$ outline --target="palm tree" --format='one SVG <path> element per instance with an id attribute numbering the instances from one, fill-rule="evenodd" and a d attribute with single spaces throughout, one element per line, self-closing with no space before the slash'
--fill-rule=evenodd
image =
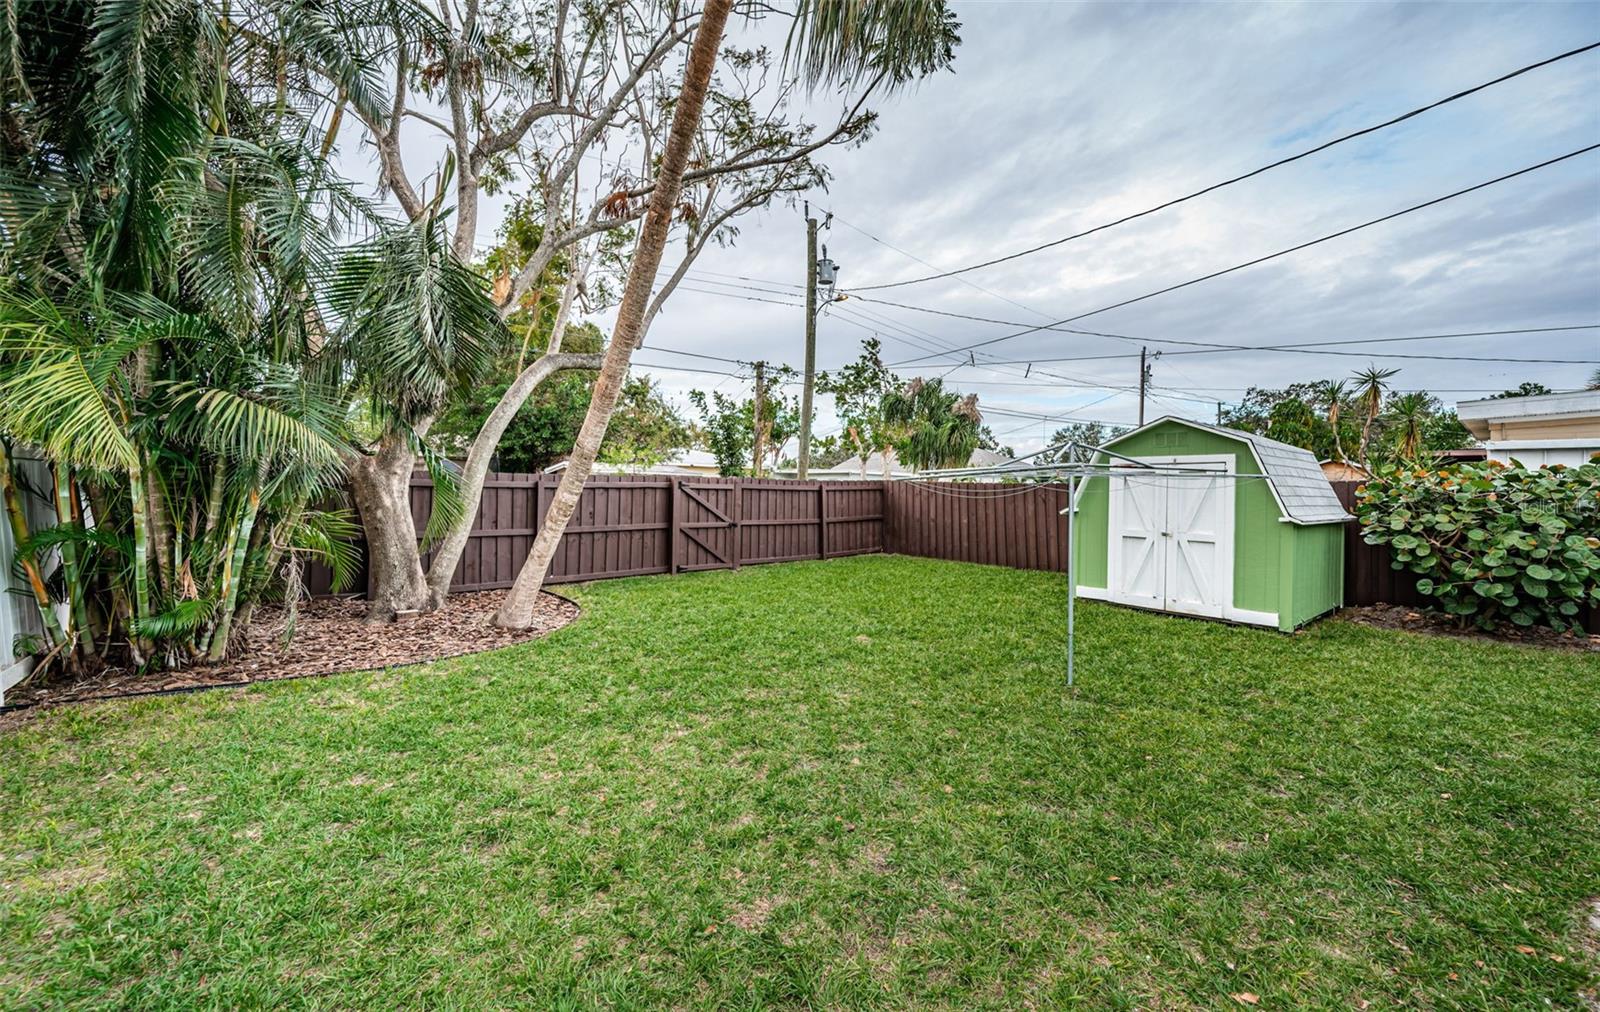
<path id="1" fill-rule="evenodd" d="M 1395 400 L 1391 408 L 1392 419 L 1396 425 L 1396 452 L 1400 459 L 1410 462 L 1419 460 L 1423 450 L 1425 427 L 1431 415 L 1431 404 L 1427 393 L 1413 392 L 1402 395 Z"/>
<path id="2" fill-rule="evenodd" d="M 330 172 L 311 130 L 295 112 L 318 98 L 298 68 L 311 61 L 355 103 L 377 102 L 365 64 L 342 56 L 322 3 L 175 0 L 112 19 L 92 5 L 30 5 L 1 50 L 19 57 L 0 81 L 7 128 L 0 146 L 0 228 L 6 236 L 0 297 L 0 432 L 40 448 L 57 471 L 59 525 L 30 535 L 25 552 L 82 548 L 79 585 L 68 594 L 97 593 L 106 628 L 119 627 L 136 663 L 220 660 L 255 600 L 280 578 L 280 562 L 322 557 L 345 580 L 353 572 L 347 517 L 312 505 L 338 487 L 367 442 L 361 423 L 374 417 L 402 427 L 419 404 L 486 361 L 504 332 L 480 280 L 450 255 L 441 255 L 437 221 L 396 227 L 377 216 Z M 364 5 L 354 0 L 340 15 L 353 18 Z M 352 230 L 371 237 L 347 247 Z"/>
<path id="3" fill-rule="evenodd" d="M 900 432 L 894 448 L 906 463 L 918 470 L 965 466 L 980 442 L 981 416 L 978 410 L 976 395 L 964 395 L 944 389 L 941 379 L 927 380 L 918 379 L 884 397 L 883 413 L 886 420 Z"/>
<path id="4" fill-rule="evenodd" d="M 1382 407 L 1383 396 L 1388 387 L 1388 380 L 1398 373 L 1399 369 L 1382 369 L 1370 364 L 1366 369 L 1356 371 L 1352 377 L 1356 385 L 1356 398 L 1364 413 L 1364 417 L 1358 453 L 1363 465 L 1367 464 L 1372 427 Z"/>
<path id="5" fill-rule="evenodd" d="M 688 57 L 670 131 L 623 293 L 611 341 L 597 379 L 588 412 L 546 518 L 524 564 L 494 621 L 503 626 L 522 629 L 530 625 L 537 595 L 596 458 L 627 374 L 632 351 L 643 339 L 651 293 L 664 251 L 733 0 L 706 0 Z M 948 63 L 956 41 L 954 20 L 941 0 L 904 0 L 892 4 L 859 0 L 804 0 L 797 12 L 789 50 L 796 65 L 811 82 L 845 79 L 865 70 L 895 86 Z"/>
<path id="6" fill-rule="evenodd" d="M 1342 464 L 1346 459 L 1342 448 L 1339 426 L 1342 404 L 1348 393 L 1348 380 L 1323 380 L 1317 386 L 1318 394 L 1322 400 L 1326 410 L 1326 419 L 1331 430 L 1333 458 Z"/>

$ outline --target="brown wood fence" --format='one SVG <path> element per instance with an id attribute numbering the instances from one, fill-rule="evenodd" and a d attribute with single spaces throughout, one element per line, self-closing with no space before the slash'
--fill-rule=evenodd
<path id="1" fill-rule="evenodd" d="M 1067 556 L 1065 519 L 1059 513 L 1068 504 L 1065 485 L 900 482 L 887 483 L 885 502 L 888 519 L 885 552 L 1028 569 L 1066 571 Z"/>
<path id="2" fill-rule="evenodd" d="M 640 575 L 737 568 L 743 565 L 827 558 L 883 551 L 885 487 L 874 481 L 807 482 L 702 476 L 597 475 L 590 477 L 552 563 L 547 583 L 559 583 Z M 470 535 L 451 582 L 451 591 L 474 591 L 510 587 L 526 557 L 559 482 L 559 475 L 491 472 Z M 411 482 L 411 511 L 420 536 L 433 506 L 434 487 L 421 472 Z M 331 574 L 323 567 L 311 566 L 306 581 L 314 595 L 330 591 Z M 424 554 L 424 566 L 432 563 L 432 553 Z"/>
<path id="3" fill-rule="evenodd" d="M 842 481 L 824 482 L 691 476 L 597 475 L 590 478 L 552 564 L 548 583 L 741 567 L 747 565 L 883 552 L 1036 570 L 1066 571 L 1065 486 Z M 469 539 L 450 586 L 454 592 L 510 587 L 529 550 L 560 476 L 493 472 L 489 475 Z M 1416 574 L 1392 568 L 1388 546 L 1365 544 L 1358 523 L 1345 529 L 1345 604 L 1427 605 L 1430 600 L 1416 590 Z M 411 482 L 411 510 L 420 533 L 432 508 L 433 485 L 421 472 Z M 1335 493 L 1352 513 L 1359 482 L 1333 482 Z M 329 592 L 329 573 L 312 565 L 307 584 L 316 595 Z M 1600 633 L 1600 610 L 1589 610 L 1585 621 L 1590 632 Z"/>
<path id="4" fill-rule="evenodd" d="M 1428 598 L 1416 590 L 1417 575 L 1407 570 L 1393 569 L 1391 552 L 1387 545 L 1369 545 L 1364 540 L 1359 522 L 1350 522 L 1345 529 L 1345 603 L 1349 605 L 1388 604 L 1421 606 L 1428 603 Z M 1348 512 L 1355 514 L 1355 493 L 1362 483 L 1358 481 L 1330 482 Z"/>

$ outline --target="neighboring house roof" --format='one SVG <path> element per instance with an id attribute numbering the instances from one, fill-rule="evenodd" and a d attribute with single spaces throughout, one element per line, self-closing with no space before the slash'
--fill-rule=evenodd
<path id="1" fill-rule="evenodd" d="M 1341 523 L 1353 518 L 1343 507 L 1314 455 L 1308 450 L 1246 431 L 1208 424 L 1174 416 L 1165 416 L 1106 442 L 1104 447 L 1112 447 L 1138 433 L 1158 425 L 1174 423 L 1240 440 L 1249 445 L 1285 518 L 1295 524 Z"/>
<path id="2" fill-rule="evenodd" d="M 714 455 L 705 451 L 692 449 L 678 452 L 664 462 L 646 467 L 610 464 L 596 462 L 592 468 L 592 473 L 607 474 L 656 474 L 703 475 L 710 471 L 715 472 L 719 466 Z M 568 465 L 568 461 L 564 458 L 546 468 L 544 473 L 561 473 Z"/>
<path id="3" fill-rule="evenodd" d="M 821 477 L 854 479 L 861 477 L 863 469 L 861 457 L 853 456 L 829 467 L 812 467 L 808 469 L 808 475 L 814 478 Z M 877 451 L 866 456 L 865 465 L 865 473 L 870 478 L 883 478 L 885 473 L 885 464 L 883 455 Z M 895 459 L 889 473 L 889 477 L 909 475 L 915 473 Z M 780 469 L 780 474 L 791 476 L 797 472 L 794 468 Z"/>
<path id="4" fill-rule="evenodd" d="M 998 466 L 1010 462 L 1013 458 L 997 451 L 985 449 L 980 447 L 972 452 L 966 466 L 971 467 L 987 467 Z"/>
<path id="5" fill-rule="evenodd" d="M 838 477 L 851 479 L 860 478 L 862 474 L 862 459 L 853 455 L 841 462 L 828 467 L 811 467 L 807 473 L 813 478 L 831 478 Z M 997 452 L 980 448 L 974 450 L 965 467 L 989 467 L 1004 464 L 1012 459 Z M 873 452 L 866 457 L 865 471 L 868 478 L 884 478 L 884 459 L 881 452 Z M 897 458 L 893 462 L 889 477 L 911 477 L 918 471 L 905 465 Z M 795 468 L 785 468 L 777 472 L 785 476 L 792 476 L 797 473 Z"/>
<path id="6" fill-rule="evenodd" d="M 1371 477 L 1370 472 L 1358 464 L 1347 460 L 1343 461 L 1328 459 L 1319 462 L 1319 466 L 1325 476 L 1330 481 L 1358 481 L 1367 479 Z"/>
<path id="7" fill-rule="evenodd" d="M 1458 402 L 1457 415 L 1465 427 L 1478 439 L 1490 437 L 1492 425 L 1535 425 L 1539 423 L 1591 419 L 1600 420 L 1600 390 L 1583 390 L 1523 397 L 1493 398 Z"/>
<path id="8" fill-rule="evenodd" d="M 1440 462 L 1482 461 L 1487 459 L 1487 448 L 1479 446 L 1473 447 L 1433 451 L 1434 460 Z"/>

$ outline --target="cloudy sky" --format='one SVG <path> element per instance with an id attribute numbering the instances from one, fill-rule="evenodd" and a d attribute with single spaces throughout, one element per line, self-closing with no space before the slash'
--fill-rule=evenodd
<path id="1" fill-rule="evenodd" d="M 953 278 L 866 293 L 829 309 L 819 324 L 819 368 L 856 358 L 861 340 L 877 333 L 901 375 L 946 375 L 947 384 L 977 393 L 991 428 L 1020 451 L 1036 448 L 1063 417 L 1132 422 L 1140 343 L 1165 352 L 1154 364 L 1152 413 L 1209 418 L 1249 387 L 1344 375 L 1371 362 L 1401 368 L 1396 387 L 1430 389 L 1451 403 L 1533 380 L 1559 389 L 1580 386 L 1595 366 L 1533 359 L 1600 361 L 1600 330 L 1336 346 L 1341 355 L 1256 351 L 1207 353 L 1168 340 L 1263 346 L 1600 323 L 1600 150 L 1321 245 L 1072 324 L 1136 340 L 1039 331 L 962 353 L 945 351 L 1110 305 L 1316 238 L 1600 142 L 1600 49 L 1528 74 L 1397 126 L 1148 217 L 1030 256 Z M 1119 4 L 958 4 L 963 42 L 950 72 L 879 105 L 882 128 L 866 146 L 829 156 L 835 182 L 813 202 L 835 215 L 823 239 L 842 268 L 840 290 L 904 280 L 1014 252 L 1136 212 L 1600 38 L 1600 5 Z M 667 353 L 663 348 L 800 365 L 804 311 L 787 304 L 804 278 L 804 223 L 798 208 L 779 207 L 745 218 L 735 248 L 705 253 L 636 356 L 678 401 L 692 387 L 748 391 L 749 380 L 660 367 L 743 369 Z M 868 297 L 1003 322 L 975 322 L 867 301 Z M 818 432 L 836 430 L 830 404 L 821 399 Z M 359 172 L 365 156 L 351 151 L 346 163 Z"/>

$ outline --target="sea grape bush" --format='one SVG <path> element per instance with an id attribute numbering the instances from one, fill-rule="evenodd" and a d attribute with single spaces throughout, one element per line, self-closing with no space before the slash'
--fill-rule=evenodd
<path id="1" fill-rule="evenodd" d="M 1445 612 L 1489 630 L 1505 620 L 1523 627 L 1538 625 L 1575 630 L 1584 604 L 1600 605 L 1600 463 L 1533 468 L 1490 461 L 1442 469 L 1395 469 L 1371 479 L 1358 491 L 1358 512 L 1366 543 L 1390 545 L 1394 567 L 1418 573 L 1417 590 L 1436 599 Z"/>

